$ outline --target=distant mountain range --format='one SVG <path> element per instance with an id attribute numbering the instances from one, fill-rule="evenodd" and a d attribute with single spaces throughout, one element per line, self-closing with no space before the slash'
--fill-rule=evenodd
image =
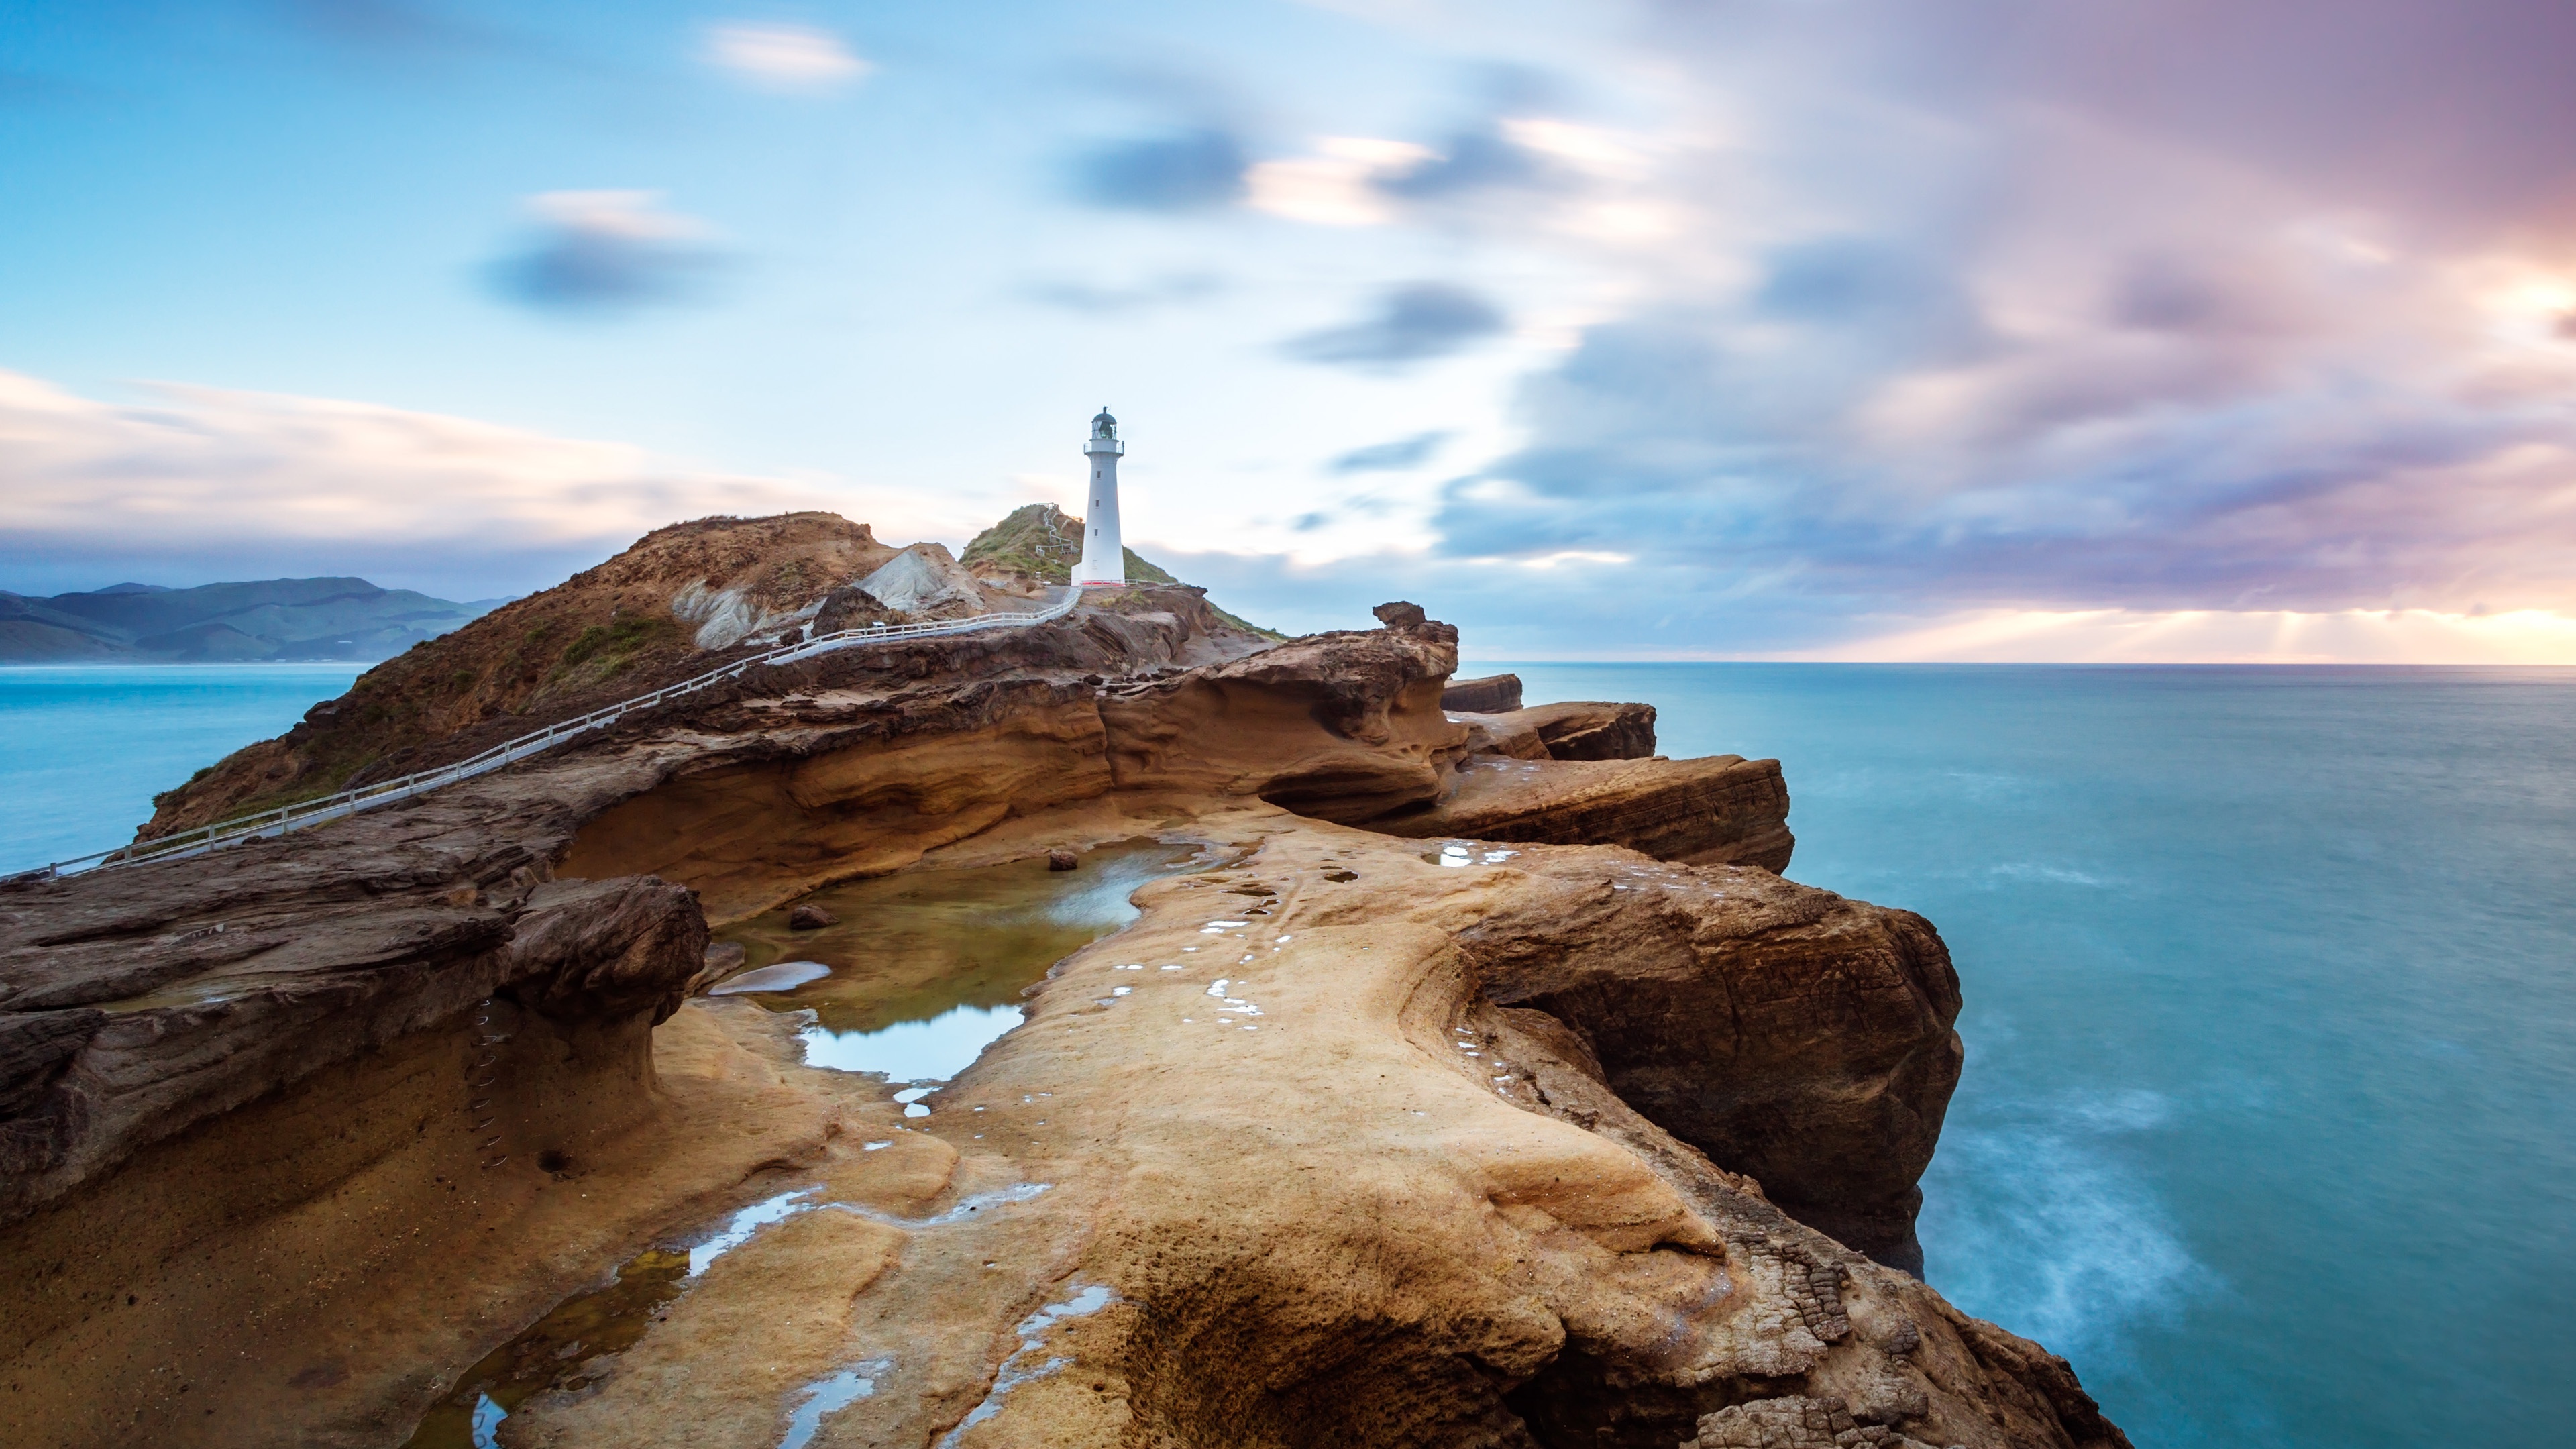
<path id="1" fill-rule="evenodd" d="M 0 664 L 115 662 L 157 663 L 329 661 L 369 662 L 386 659 L 479 617 L 506 600 L 457 603 L 406 590 L 387 590 L 357 577 L 220 583 L 182 589 L 128 582 L 92 592 L 32 598 L 0 589 Z"/>

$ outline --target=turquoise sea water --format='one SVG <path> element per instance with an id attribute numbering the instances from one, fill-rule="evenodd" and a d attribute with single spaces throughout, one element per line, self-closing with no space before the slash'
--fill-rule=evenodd
<path id="1" fill-rule="evenodd" d="M 1927 1278 L 1956 1302 L 2062 1351 L 2139 1445 L 2418 1449 L 2556 1440 L 2576 1366 L 2576 670 L 1522 665 L 1530 696 L 1656 702 L 1665 752 L 1780 757 L 1793 797 L 1794 879 L 1928 915 L 1949 942 L 1964 981 L 1967 1068 L 1926 1186 Z"/>
<path id="2" fill-rule="evenodd" d="M 240 746 L 283 732 L 315 702 L 343 694 L 362 666 L 341 664 L 0 668 L 0 874 L 22 870 L 124 844 L 152 811 L 151 798 Z"/>
<path id="3" fill-rule="evenodd" d="M 1781 757 L 1794 798 L 1795 879 L 1926 914 L 1944 931 L 1965 982 L 1968 1068 L 1925 1188 L 1928 1276 L 1955 1301 L 2061 1350 L 2143 1449 L 2390 1449 L 2553 1441 L 2576 1349 L 2576 671 L 1528 665 L 1529 698 L 1651 700 L 1667 753 Z M 0 669 L 0 870 L 122 842 L 156 791 L 345 688 L 349 668 Z"/>

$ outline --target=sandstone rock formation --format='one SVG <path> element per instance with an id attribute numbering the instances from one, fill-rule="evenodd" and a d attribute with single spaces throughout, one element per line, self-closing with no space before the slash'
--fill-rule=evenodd
<path id="1" fill-rule="evenodd" d="M 1915 1183 L 1929 1163 L 1961 1065 L 1959 982 L 1939 935 L 1919 915 L 1856 904 L 1755 869 L 1698 873 L 1667 865 L 1606 865 L 1539 851 L 1522 868 L 1546 881 L 1460 937 L 1495 1003 L 1544 1009 L 1569 1028 L 1599 1077 L 1623 1102 L 1714 1160 L 1760 1180 L 1770 1201 L 1855 1250 L 1919 1274 L 1923 1258 L 1912 1227 L 1921 1196 Z M 1652 896 L 1656 909 L 1638 910 L 1630 895 Z M 1819 959 L 1836 963 L 1830 976 L 1813 974 Z"/>
<path id="2" fill-rule="evenodd" d="M 807 1386 L 856 1370 L 872 1385 L 864 1404 L 822 1421 L 817 1444 L 1677 1445 L 1709 1417 L 1749 1403 L 1767 1417 L 1829 1399 L 1889 1445 L 2124 1445 L 2046 1354 L 1959 1314 L 1931 1290 L 1804 1227 L 1616 1093 L 1579 1022 L 1503 999 L 1483 960 L 1531 961 L 1566 943 L 1549 913 L 1579 895 L 1622 941 L 1679 940 L 1658 970 L 1721 993 L 1754 987 L 1818 932 L 1885 930 L 1885 914 L 1748 869 L 1670 867 L 1616 849 L 1539 847 L 1497 864 L 1447 869 L 1373 833 L 1299 821 L 1256 806 L 1196 818 L 1192 833 L 1245 851 L 1235 865 L 1146 887 L 1138 924 L 1062 964 L 1033 999 L 1029 1021 L 935 1099 L 928 1132 L 890 1139 L 923 1158 L 934 1135 L 945 1213 L 893 1206 L 863 1150 L 817 1165 L 811 1235 L 753 1244 L 737 1276 L 708 1281 L 601 1380 L 524 1407 L 519 1442 L 568 1448 L 636 1442 L 642 1426 L 685 1421 L 716 1442 L 763 1442 Z M 1822 971 L 1828 948 L 1798 971 L 1822 1012 L 1861 1015 L 1883 981 Z M 1689 934 L 1734 932 L 1743 954 L 1695 958 Z M 1947 1034 L 1929 1015 L 1900 1029 L 1915 1041 Z M 1845 1085 L 1830 1066 L 1815 1079 L 1819 1102 Z"/>
<path id="3" fill-rule="evenodd" d="M 1539 737 L 1551 758 L 1562 760 L 1610 760 L 1644 758 L 1654 755 L 1656 710 L 1650 703 L 1562 702 L 1520 711 L 1511 718 L 1526 723 Z"/>
<path id="4" fill-rule="evenodd" d="M 1959 1069 L 1957 977 L 1928 922 L 1784 881 L 1786 796 L 1776 762 L 1471 756 L 1479 732 L 1442 711 L 1456 632 L 1400 606 L 1387 625 L 1261 647 L 1184 588 L 1137 588 L 1041 627 L 845 650 L 747 676 L 499 774 L 271 843 L 0 892 L 0 1250 L 33 1269 L 0 1292 L 0 1442 L 395 1445 L 468 1364 L 610 1264 L 758 1199 L 768 1206 L 619 1353 L 509 1413 L 508 1445 L 861 1444 L 1619 1445 L 1864 1443 L 2101 1449 L 2125 1445 L 2058 1358 L 1960 1312 L 1886 1261 L 1910 1262 L 1913 1191 Z M 834 879 L 1039 857 L 1141 835 L 1200 843 L 1216 862 L 1138 891 L 1142 920 L 1056 966 L 1020 1025 L 910 1119 L 876 1080 L 805 1065 L 793 1018 L 739 995 L 682 998 L 742 963 L 706 932 Z M 1553 715 L 1568 749 L 1637 749 L 1635 711 Z"/>
<path id="5" fill-rule="evenodd" d="M 1516 674 L 1504 674 L 1452 681 L 1444 689 L 1442 704 L 1444 709 L 1455 713 L 1502 714 L 1520 710 L 1523 706 L 1523 683 Z"/>
<path id="6" fill-rule="evenodd" d="M 551 589 L 508 604 L 370 670 L 342 698 L 318 705 L 287 735 L 244 748 L 156 800 L 156 813 L 138 834 L 149 838 L 445 763 L 513 735 L 678 681 L 781 638 L 833 608 L 834 627 L 1028 607 L 1041 589 L 988 588 L 936 543 L 900 550 L 877 540 L 868 526 L 816 511 L 752 519 L 710 518 L 659 529 L 616 557 Z M 1203 595 L 1188 609 L 1245 645 L 1276 637 L 1206 605 Z"/>
<path id="7" fill-rule="evenodd" d="M 0 1405 L 0 1442 L 27 1444 L 400 1443 L 432 1378 L 418 1354 L 463 1351 L 513 1332 L 536 1301 L 569 1292 L 644 1235 L 771 1161 L 811 1157 L 838 1128 L 829 1104 L 777 1088 L 765 1040 L 745 1048 L 705 1019 L 671 1020 L 705 953 L 706 922 L 684 891 L 659 881 L 550 882 L 523 843 L 475 829 L 422 831 L 418 820 L 373 822 L 340 838 L 244 847 L 170 870 L 12 888 L 0 916 L 0 1242 L 19 1269 L 0 1282 L 0 1356 L 17 1388 Z"/>
<path id="8" fill-rule="evenodd" d="M 1775 872 L 1787 869 L 1795 841 L 1786 823 L 1789 801 L 1778 763 L 1720 756 L 1689 760 L 1544 761 L 1480 755 L 1458 763 L 1446 794 L 1430 807 L 1373 820 L 1374 828 L 1414 838 L 1450 837 L 1533 843 L 1615 842 L 1669 860 L 1757 865 Z"/>
<path id="9" fill-rule="evenodd" d="M 1444 697 L 1444 708 L 1454 721 L 1470 730 L 1468 752 L 1522 759 L 1594 760 L 1646 758 L 1655 754 L 1655 707 L 1641 703 L 1564 702 L 1494 714 L 1461 712 Z"/>

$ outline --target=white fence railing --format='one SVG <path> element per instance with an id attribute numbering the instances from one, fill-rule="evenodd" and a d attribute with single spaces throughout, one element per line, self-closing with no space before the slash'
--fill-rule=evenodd
<path id="1" fill-rule="evenodd" d="M 559 721 L 492 747 L 462 762 L 1 877 L 0 883 L 49 878 L 86 871 L 196 855 L 242 840 L 279 835 L 404 799 L 501 768 L 576 736 L 614 724 L 624 716 L 736 677 L 754 668 L 789 663 L 846 648 L 893 641 L 1037 624 L 1065 617 L 1079 604 L 1083 592 L 1077 585 L 1044 609 L 1028 613 L 989 613 L 958 620 L 849 629 L 783 646 L 569 720 Z"/>

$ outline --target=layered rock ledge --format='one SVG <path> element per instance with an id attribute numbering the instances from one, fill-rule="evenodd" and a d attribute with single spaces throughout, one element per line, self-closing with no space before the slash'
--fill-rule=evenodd
<path id="1" fill-rule="evenodd" d="M 1785 881 L 1787 796 L 1776 762 L 1514 756 L 1507 748 L 1651 751 L 1651 715 L 1594 705 L 1493 728 L 1443 711 L 1456 634 L 1406 608 L 1381 627 L 1259 646 L 1178 590 L 1139 589 L 1045 627 L 852 650 L 753 675 L 556 755 L 305 834 L 133 870 L 0 890 L 0 1244 L 29 1269 L 0 1287 L 0 1439 L 13 1444 L 397 1444 L 467 1365 L 618 1260 L 757 1198 L 790 1205 L 690 1285 L 622 1354 L 510 1413 L 506 1444 L 921 1444 L 2124 1446 L 2060 1358 L 1959 1312 L 1910 1274 L 1915 1187 L 1959 1069 L 1957 975 L 1928 922 Z M 707 931 L 839 879 L 973 866 L 1145 835 L 1204 844 L 1220 863 L 1145 887 L 1137 923 L 1058 964 L 1015 1029 L 909 1119 L 880 1081 L 805 1065 L 791 1017 L 707 995 Z"/>

